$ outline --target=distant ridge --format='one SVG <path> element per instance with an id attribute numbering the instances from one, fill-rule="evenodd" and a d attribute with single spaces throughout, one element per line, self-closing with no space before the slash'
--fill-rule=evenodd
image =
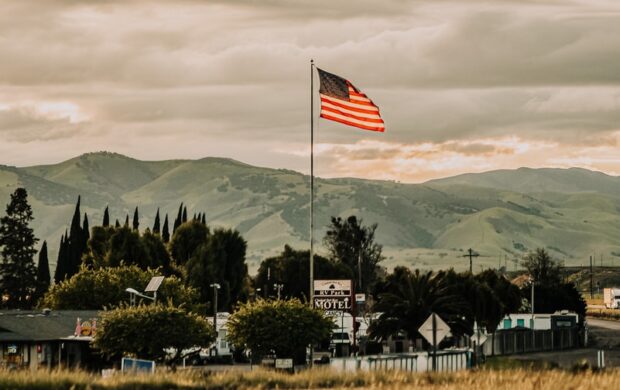
<path id="1" fill-rule="evenodd" d="M 480 252 L 479 267 L 511 266 L 528 251 L 540 246 L 546 246 L 553 255 L 569 264 L 580 264 L 591 254 L 601 255 L 610 262 L 620 256 L 620 178 L 584 169 L 521 168 L 462 175 L 415 184 L 351 178 L 317 179 L 316 222 L 319 244 L 331 216 L 359 215 L 367 223 L 378 223 L 377 240 L 384 245 L 387 267 L 400 264 L 423 268 L 464 267 L 462 252 L 471 246 Z M 190 212 L 204 212 L 210 225 L 237 228 L 248 241 L 250 269 L 254 271 L 261 260 L 282 250 L 285 243 L 302 249 L 308 246 L 309 181 L 307 176 L 290 170 L 258 167 L 227 158 L 207 157 L 198 160 L 180 159 L 157 161 L 142 161 L 116 153 L 98 152 L 81 155 L 60 163 L 19 168 L 0 165 L 0 208 L 7 203 L 11 192 L 19 185 L 28 188 L 35 217 L 34 226 L 37 236 L 48 241 L 51 263 L 55 264 L 58 240 L 69 224 L 77 196 L 81 194 L 83 211 L 87 212 L 92 226 L 100 223 L 103 209 L 109 205 L 112 220 L 122 220 L 138 205 L 143 229 L 151 225 L 157 207 L 172 217 L 182 201 Z"/>

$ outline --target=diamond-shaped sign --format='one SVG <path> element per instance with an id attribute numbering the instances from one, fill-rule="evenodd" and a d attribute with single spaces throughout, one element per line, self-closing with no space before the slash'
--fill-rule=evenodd
<path id="1" fill-rule="evenodd" d="M 436 313 L 432 313 L 422 325 L 418 330 L 421 335 L 431 344 L 433 344 L 433 317 L 435 317 L 435 340 L 438 345 L 450 332 L 450 328 Z"/>

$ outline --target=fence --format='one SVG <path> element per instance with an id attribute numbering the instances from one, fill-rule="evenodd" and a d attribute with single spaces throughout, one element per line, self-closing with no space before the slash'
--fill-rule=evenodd
<path id="1" fill-rule="evenodd" d="M 495 355 L 506 355 L 533 352 L 548 351 L 576 348 L 580 345 L 580 334 L 578 329 L 570 328 L 571 329 L 544 330 L 516 329 L 499 331 L 489 336 L 488 340 L 484 343 L 482 347 L 484 354 L 488 356 Z"/>
<path id="2" fill-rule="evenodd" d="M 333 358 L 330 363 L 331 368 L 343 371 L 350 371 L 363 370 L 367 371 L 378 370 L 401 370 L 411 372 L 424 372 L 432 370 L 432 353 L 424 352 L 410 353 L 379 355 L 373 355 L 360 357 L 340 358 Z M 437 371 L 445 372 L 450 371 L 456 371 L 466 369 L 471 366 L 471 351 L 468 349 L 457 349 L 453 350 L 447 350 L 437 351 L 436 360 Z"/>

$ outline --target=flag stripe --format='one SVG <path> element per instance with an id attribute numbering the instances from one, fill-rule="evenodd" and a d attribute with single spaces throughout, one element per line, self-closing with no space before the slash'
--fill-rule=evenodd
<path id="1" fill-rule="evenodd" d="M 362 119 L 358 119 L 353 117 L 344 115 L 341 113 L 336 113 L 325 111 L 321 111 L 321 116 L 328 116 L 331 118 L 336 118 L 347 121 L 353 123 L 373 127 L 384 127 L 383 122 L 377 123 L 371 121 L 367 121 Z"/>
<path id="2" fill-rule="evenodd" d="M 375 126 L 371 125 L 369 126 L 356 123 L 349 121 L 350 120 L 340 119 L 335 117 L 331 117 L 321 113 L 321 117 L 327 119 L 345 124 L 351 126 L 373 131 L 384 132 L 384 126 Z"/>
<path id="3" fill-rule="evenodd" d="M 374 111 L 363 110 L 357 109 L 352 109 L 332 101 L 326 100 L 322 100 L 322 106 L 324 105 L 328 105 L 333 108 L 348 112 L 355 115 L 359 114 L 359 116 L 364 116 L 368 115 L 368 117 L 380 118 L 380 116 L 378 112 Z"/>
<path id="4" fill-rule="evenodd" d="M 347 110 L 341 109 L 328 103 L 323 103 L 321 109 L 322 112 L 323 110 L 341 114 L 355 118 L 360 120 L 375 121 L 378 123 L 383 123 L 383 122 L 380 116 L 376 115 L 361 113 L 352 113 Z"/>
<path id="5" fill-rule="evenodd" d="M 352 103 L 339 99 L 335 99 L 325 95 L 321 95 L 321 101 L 326 101 L 333 104 L 343 108 L 354 110 L 359 110 L 359 112 L 372 113 L 378 113 L 379 111 L 376 106 L 360 104 Z"/>

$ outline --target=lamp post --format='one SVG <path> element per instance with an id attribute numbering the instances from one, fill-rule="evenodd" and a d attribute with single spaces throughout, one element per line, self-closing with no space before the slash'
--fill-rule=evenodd
<path id="1" fill-rule="evenodd" d="M 284 285 L 282 284 L 275 283 L 274 286 L 274 287 L 277 291 L 277 299 L 280 300 L 281 296 L 281 291 Z"/>
<path id="2" fill-rule="evenodd" d="M 152 297 L 141 293 L 136 290 L 132 288 L 126 288 L 126 290 L 124 290 L 130 294 L 130 302 L 131 306 L 135 306 L 136 301 L 135 297 L 138 296 L 147 299 L 151 300 L 156 303 L 156 295 L 157 297 L 156 291 L 154 291 L 154 295 Z"/>
<path id="3" fill-rule="evenodd" d="M 214 329 L 217 336 L 217 311 L 218 295 L 218 291 L 221 286 L 217 283 L 213 283 L 209 285 L 214 289 L 214 295 L 213 316 L 213 321 Z"/>

